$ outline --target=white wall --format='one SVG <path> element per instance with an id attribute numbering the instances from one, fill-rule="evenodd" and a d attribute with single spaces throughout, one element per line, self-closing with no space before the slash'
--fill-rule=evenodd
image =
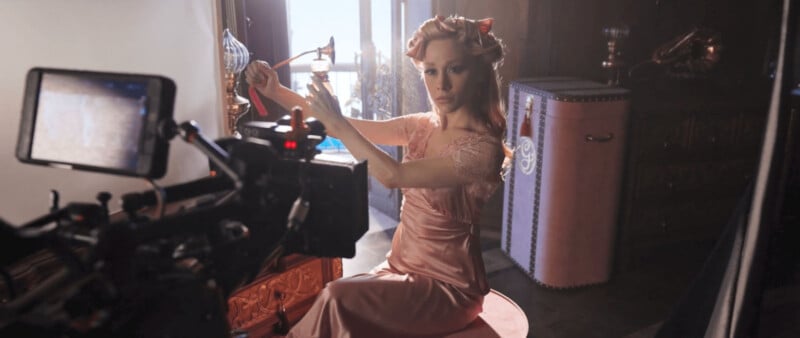
<path id="1" fill-rule="evenodd" d="M 25 75 L 34 66 L 116 72 L 157 74 L 167 76 L 176 82 L 175 120 L 179 122 L 191 119 L 198 121 L 204 134 L 213 139 L 222 134 L 222 118 L 223 96 L 220 54 L 221 25 L 218 0 L 146 0 L 124 1 L 86 0 L 1 0 L 0 6 L 0 124 L 0 217 L 13 224 L 20 224 L 47 212 L 49 189 L 58 189 L 61 193 L 62 206 L 71 201 L 93 201 L 98 191 L 108 191 L 118 197 L 124 193 L 148 189 L 144 180 L 110 175 L 73 171 L 19 163 L 14 155 L 18 131 Z M 157 183 L 164 185 L 187 181 L 207 174 L 207 160 L 195 149 L 176 138 L 171 144 L 167 175 Z M 112 209 L 119 209 L 116 198 L 112 203 Z"/>

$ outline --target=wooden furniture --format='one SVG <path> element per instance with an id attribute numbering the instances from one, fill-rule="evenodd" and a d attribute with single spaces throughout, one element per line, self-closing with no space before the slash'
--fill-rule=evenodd
<path id="1" fill-rule="evenodd" d="M 276 325 L 293 325 L 307 312 L 322 289 L 328 282 L 342 277 L 342 262 L 340 258 L 320 258 L 298 255 L 289 255 L 281 259 L 277 268 L 264 271 L 251 283 L 234 292 L 228 299 L 228 318 L 231 328 L 235 331 L 246 331 L 250 337 L 270 337 L 274 335 Z M 281 323 L 282 309 L 285 314 L 286 322 Z"/>
<path id="2" fill-rule="evenodd" d="M 722 86 L 710 82 L 666 80 L 670 82 L 630 85 L 632 100 L 629 139 L 625 168 L 616 257 L 616 271 L 634 270 L 659 258 L 667 258 L 684 248 L 700 244 L 713 245 L 714 240 L 732 213 L 737 200 L 755 173 L 769 101 L 769 84 L 757 84 Z"/>

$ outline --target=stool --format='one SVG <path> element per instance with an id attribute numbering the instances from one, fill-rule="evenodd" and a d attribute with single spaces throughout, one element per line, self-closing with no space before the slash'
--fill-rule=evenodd
<path id="1" fill-rule="evenodd" d="M 513 301 L 501 293 L 492 289 L 484 298 L 483 311 L 476 319 L 465 328 L 459 331 L 445 336 L 445 338 L 494 338 L 498 337 L 507 338 L 519 338 L 527 336 L 529 328 L 527 317 L 520 307 Z"/>

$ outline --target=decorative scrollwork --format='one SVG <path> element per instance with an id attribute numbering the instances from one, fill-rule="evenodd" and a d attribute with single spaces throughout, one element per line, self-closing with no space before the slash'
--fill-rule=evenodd
<path id="1" fill-rule="evenodd" d="M 535 166 L 536 158 L 536 153 L 534 145 L 532 140 L 528 137 L 519 137 L 519 144 L 515 153 L 515 156 L 518 160 L 521 172 L 526 175 L 531 175 Z"/>
<path id="2" fill-rule="evenodd" d="M 275 320 L 281 300 L 275 298 L 276 291 L 281 294 L 283 305 L 288 308 L 307 299 L 315 297 L 323 289 L 325 282 L 322 275 L 322 264 L 320 259 L 313 259 L 282 273 L 273 275 L 249 286 L 230 297 L 228 301 L 229 307 L 228 318 L 232 328 L 241 329 L 252 327 L 262 322 Z"/>

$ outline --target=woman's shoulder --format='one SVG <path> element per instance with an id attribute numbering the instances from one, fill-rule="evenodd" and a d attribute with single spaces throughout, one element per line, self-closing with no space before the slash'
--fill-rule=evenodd
<path id="1" fill-rule="evenodd" d="M 435 114 L 427 113 L 414 113 L 412 114 L 404 115 L 398 118 L 402 119 L 406 122 L 404 123 L 406 134 L 419 137 L 428 133 L 436 125 L 436 121 L 432 118 L 436 116 Z"/>
<path id="2" fill-rule="evenodd" d="M 430 112 L 420 112 L 404 115 L 397 118 L 404 119 L 418 123 L 426 123 L 431 124 L 435 123 L 436 115 Z"/>

